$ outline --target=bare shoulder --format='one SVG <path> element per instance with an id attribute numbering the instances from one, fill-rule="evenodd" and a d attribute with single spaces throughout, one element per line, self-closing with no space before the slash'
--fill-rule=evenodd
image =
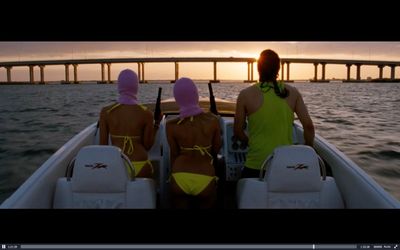
<path id="1" fill-rule="evenodd" d="M 260 92 L 258 87 L 255 84 L 241 90 L 238 96 L 238 100 L 244 101 L 245 100 L 250 100 L 254 98 L 254 96 L 258 96 L 256 95 Z"/>
<path id="2" fill-rule="evenodd" d="M 108 105 L 103 107 L 101 110 L 101 114 L 107 114 L 107 111 L 111 109 L 115 104 L 115 103 Z"/>
<path id="3" fill-rule="evenodd" d="M 299 90 L 295 87 L 291 85 L 285 83 L 284 87 L 285 85 L 285 87 L 289 92 L 289 96 L 293 96 L 296 97 L 300 95 L 300 94 Z"/>
<path id="4" fill-rule="evenodd" d="M 153 114 L 149 109 L 145 109 L 143 110 L 142 108 L 142 111 L 145 115 L 145 117 L 151 117 L 152 119 Z"/>
<path id="5" fill-rule="evenodd" d="M 178 124 L 177 123 L 180 119 L 181 118 L 178 117 L 174 118 L 170 120 L 169 119 L 166 123 L 166 125 L 170 127 L 171 126 Z"/>
<path id="6" fill-rule="evenodd" d="M 297 88 L 296 87 L 286 83 L 284 85 L 289 91 L 293 91 L 298 92 Z"/>
<path id="7" fill-rule="evenodd" d="M 258 87 L 254 84 L 250 86 L 245 88 L 240 91 L 240 94 L 245 95 L 252 93 L 255 93 L 253 92 L 258 91 Z"/>
<path id="8" fill-rule="evenodd" d="M 102 110 L 103 112 L 103 110 L 106 111 L 112 108 L 116 103 L 113 103 L 109 105 L 103 107 Z"/>
<path id="9" fill-rule="evenodd" d="M 208 122 L 206 123 L 215 124 L 213 125 L 218 124 L 219 126 L 219 117 L 216 115 L 210 112 L 206 112 L 208 113 L 203 113 L 201 116 L 203 121 Z"/>
<path id="10" fill-rule="evenodd" d="M 211 112 L 205 112 L 207 113 L 203 113 L 203 116 L 205 119 L 217 121 L 219 120 L 218 116 L 214 114 Z"/>

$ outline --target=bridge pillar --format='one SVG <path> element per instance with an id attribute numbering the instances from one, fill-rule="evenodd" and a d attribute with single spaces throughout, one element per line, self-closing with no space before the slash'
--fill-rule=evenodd
<path id="1" fill-rule="evenodd" d="M 318 64 L 320 63 L 314 63 L 315 70 L 314 71 L 314 81 L 317 81 L 318 80 L 317 76 L 318 72 Z"/>
<path id="2" fill-rule="evenodd" d="M 395 78 L 395 67 L 397 66 L 394 65 L 389 66 L 391 67 L 391 80 L 394 80 Z"/>
<path id="3" fill-rule="evenodd" d="M 111 63 L 106 63 L 107 65 L 107 83 L 112 83 L 111 80 Z"/>
<path id="4" fill-rule="evenodd" d="M 385 65 L 378 65 L 379 71 L 379 79 L 382 80 L 383 78 L 383 67 L 384 69 Z"/>
<path id="5" fill-rule="evenodd" d="M 248 61 L 247 64 L 247 68 L 248 72 L 246 73 L 248 73 L 247 80 L 244 80 L 245 83 L 250 83 L 254 82 L 254 80 L 253 73 L 254 73 L 253 69 L 253 65 L 254 63 L 250 61 Z"/>
<path id="6" fill-rule="evenodd" d="M 174 62 L 175 66 L 175 80 L 170 82 L 172 82 L 172 83 L 177 81 L 179 77 L 179 66 L 178 62 Z"/>
<path id="7" fill-rule="evenodd" d="M 356 64 L 357 69 L 356 80 L 359 81 L 361 80 L 361 64 Z"/>
<path id="8" fill-rule="evenodd" d="M 254 82 L 254 62 L 251 62 L 251 80 L 250 78 L 251 82 Z"/>
<path id="9" fill-rule="evenodd" d="M 73 69 L 74 73 L 73 71 L 74 79 L 74 83 L 77 84 L 78 83 L 78 79 L 77 70 L 78 64 L 73 64 Z"/>
<path id="10" fill-rule="evenodd" d="M 247 81 L 250 82 L 250 70 L 251 72 L 250 67 L 250 62 L 247 62 L 247 67 L 248 73 L 247 71 L 248 74 Z"/>
<path id="11" fill-rule="evenodd" d="M 217 79 L 217 63 L 215 62 L 213 63 L 214 69 L 214 81 L 218 80 Z"/>
<path id="12" fill-rule="evenodd" d="M 34 65 L 29 65 L 29 79 L 30 83 L 34 83 Z"/>
<path id="13" fill-rule="evenodd" d="M 138 81 L 140 82 L 143 83 L 146 83 L 145 76 L 145 69 L 144 64 L 145 66 L 144 62 L 139 63 L 141 64 L 142 70 L 142 75 L 141 73 L 142 79 Z"/>
<path id="14" fill-rule="evenodd" d="M 217 80 L 217 63 L 215 60 L 213 63 L 213 76 L 214 74 L 213 80 L 209 81 L 215 83 L 217 83 L 221 81 Z"/>
<path id="15" fill-rule="evenodd" d="M 322 67 L 322 81 L 325 81 L 325 69 L 326 63 L 321 63 Z"/>
<path id="16" fill-rule="evenodd" d="M 287 73 L 286 71 L 287 77 L 287 81 L 291 80 L 290 79 L 290 62 L 287 62 Z"/>
<path id="17" fill-rule="evenodd" d="M 39 65 L 40 71 L 40 84 L 45 84 L 44 75 L 44 69 L 45 65 Z"/>
<path id="18" fill-rule="evenodd" d="M 65 81 L 67 84 L 70 83 L 69 80 L 69 64 L 68 64 L 63 65 L 65 66 Z"/>
<path id="19" fill-rule="evenodd" d="M 141 63 L 140 62 L 136 63 L 138 64 L 138 77 L 140 83 L 141 77 Z"/>
<path id="20" fill-rule="evenodd" d="M 281 79 L 283 82 L 284 78 L 284 70 L 285 62 L 281 62 Z"/>
<path id="21" fill-rule="evenodd" d="M 105 63 L 101 63 L 101 82 L 104 83 L 105 81 Z"/>
<path id="22" fill-rule="evenodd" d="M 350 81 L 350 77 L 351 69 L 352 64 L 346 64 L 347 70 L 347 81 Z"/>
<path id="23" fill-rule="evenodd" d="M 7 74 L 7 82 L 11 82 L 11 72 L 12 66 L 6 66 Z"/>

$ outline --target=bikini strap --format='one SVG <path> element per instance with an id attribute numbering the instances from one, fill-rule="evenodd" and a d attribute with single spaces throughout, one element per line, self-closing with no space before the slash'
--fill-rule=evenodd
<path id="1" fill-rule="evenodd" d="M 121 105 L 121 103 L 115 103 L 111 108 L 106 111 L 109 113 Z M 141 110 L 146 110 L 148 109 L 145 105 L 141 104 L 139 104 L 137 105 L 143 109 Z"/>
<path id="2" fill-rule="evenodd" d="M 194 151 L 199 151 L 204 157 L 204 155 L 208 155 L 211 159 L 211 164 L 213 164 L 213 159 L 212 155 L 208 152 L 208 149 L 212 148 L 211 147 L 211 145 L 203 147 L 203 146 L 194 145 L 194 146 L 190 148 L 191 147 L 181 147 L 180 146 L 181 150 Z"/>
<path id="3" fill-rule="evenodd" d="M 138 104 L 143 110 L 147 110 L 148 108 L 142 104 Z"/>
<path id="4" fill-rule="evenodd" d="M 120 138 L 124 139 L 124 143 L 123 146 L 122 151 L 125 152 L 126 145 L 128 144 L 128 149 L 127 154 L 130 155 L 132 154 L 134 150 L 133 143 L 132 139 L 139 138 L 141 137 L 139 136 L 122 136 L 116 135 L 112 135 L 110 136 L 116 138 Z"/>
<path id="5" fill-rule="evenodd" d="M 177 123 L 178 124 L 180 124 L 186 117 L 185 118 L 181 118 Z M 190 116 L 190 121 L 193 122 L 194 118 L 193 116 Z"/>
<path id="6" fill-rule="evenodd" d="M 109 113 L 121 105 L 120 103 L 115 103 L 111 108 L 107 110 L 107 113 Z"/>

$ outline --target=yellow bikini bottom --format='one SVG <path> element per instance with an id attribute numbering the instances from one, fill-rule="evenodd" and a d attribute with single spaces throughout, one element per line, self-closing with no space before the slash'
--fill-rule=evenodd
<path id="1" fill-rule="evenodd" d="M 172 173 L 172 176 L 177 184 L 186 194 L 195 196 L 202 192 L 209 184 L 211 181 L 219 179 L 215 176 L 210 176 L 199 174 L 189 173 L 183 172 L 179 172 L 177 173 Z"/>
<path id="2" fill-rule="evenodd" d="M 150 160 L 147 160 L 143 161 L 131 161 L 131 162 L 134 167 L 135 172 L 135 176 L 137 176 L 145 165 L 148 163 L 149 164 L 151 168 L 152 173 L 153 175 L 154 171 L 152 164 Z M 132 173 L 132 172 L 131 168 L 127 166 L 129 176 L 134 177 Z"/>

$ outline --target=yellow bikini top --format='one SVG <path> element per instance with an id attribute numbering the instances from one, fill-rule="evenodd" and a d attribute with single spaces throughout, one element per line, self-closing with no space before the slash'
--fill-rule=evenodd
<path id="1" fill-rule="evenodd" d="M 128 145 L 128 149 L 126 153 L 129 155 L 131 155 L 132 154 L 134 150 L 133 143 L 133 139 L 138 138 L 140 138 L 140 136 L 132 136 L 114 135 L 110 134 L 111 137 L 115 138 L 119 138 L 124 139 L 124 142 L 122 150 L 124 152 L 127 145 Z M 108 111 L 107 109 L 107 113 L 109 113 L 121 105 L 120 103 L 115 103 Z M 143 105 L 139 104 L 138 104 L 143 110 L 147 110 L 147 107 Z"/>
<path id="2" fill-rule="evenodd" d="M 211 145 L 207 146 L 203 146 L 195 145 L 192 147 L 180 147 L 181 150 L 194 151 L 198 151 L 204 156 L 205 154 L 209 156 L 211 159 L 211 164 L 213 164 L 213 159 L 212 155 L 208 152 L 208 149 L 211 149 Z M 181 123 L 186 117 L 185 118 L 181 118 L 177 123 L 177 124 L 181 124 Z M 190 116 L 190 120 L 191 122 L 195 119 L 194 118 L 193 116 Z"/>

